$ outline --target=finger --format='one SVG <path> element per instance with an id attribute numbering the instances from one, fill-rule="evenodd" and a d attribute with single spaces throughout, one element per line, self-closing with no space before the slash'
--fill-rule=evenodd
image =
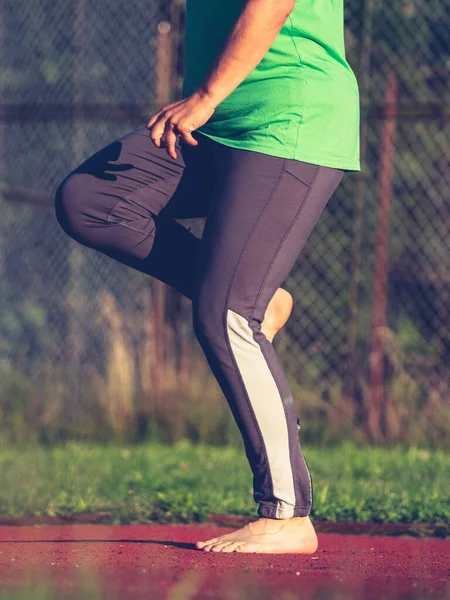
<path id="1" fill-rule="evenodd" d="M 147 123 L 146 127 L 148 128 L 148 129 L 152 127 L 153 125 L 157 120 L 160 116 L 162 112 L 160 109 L 159 111 L 152 116 Z"/>
<path id="2" fill-rule="evenodd" d="M 174 131 L 174 126 L 167 121 L 165 131 L 165 137 L 166 149 L 168 153 L 173 159 L 177 158 L 175 145 L 177 137 Z"/>
<path id="3" fill-rule="evenodd" d="M 198 145 L 198 140 L 195 139 L 192 135 L 190 131 L 180 131 L 180 135 L 183 140 L 184 141 L 189 144 L 194 146 Z"/>
<path id="4" fill-rule="evenodd" d="M 161 139 L 164 133 L 167 118 L 163 113 L 158 120 L 154 124 L 150 132 L 150 137 L 156 147 L 161 148 Z"/>

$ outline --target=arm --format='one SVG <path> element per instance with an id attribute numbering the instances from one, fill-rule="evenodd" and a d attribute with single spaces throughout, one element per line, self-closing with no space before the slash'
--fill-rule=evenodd
<path id="1" fill-rule="evenodd" d="M 208 121 L 218 104 L 224 100 L 247 76 L 260 62 L 274 41 L 295 4 L 295 0 L 247 0 L 224 46 L 204 80 L 196 91 L 189 97 L 163 107 L 151 117 L 147 125 L 150 130 L 150 136 L 156 147 L 161 148 L 161 138 L 165 133 L 165 145 L 170 156 L 176 159 L 175 144 L 177 134 L 186 142 L 192 145 L 199 144 L 190 133 Z"/>
<path id="2" fill-rule="evenodd" d="M 225 45 L 199 88 L 198 93 L 209 100 L 212 105 L 216 106 L 226 98 L 251 72 L 260 62 L 271 46 L 289 15 L 295 7 L 295 0 L 248 0 L 229 36 Z"/>

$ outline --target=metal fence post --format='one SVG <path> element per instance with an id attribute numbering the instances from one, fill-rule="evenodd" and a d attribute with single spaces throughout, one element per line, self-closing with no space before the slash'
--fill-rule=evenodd
<path id="1" fill-rule="evenodd" d="M 371 341 L 370 370 L 371 397 L 369 416 L 369 426 L 372 437 L 378 442 L 387 436 L 386 413 L 386 399 L 384 375 L 384 364 L 383 333 L 386 326 L 387 286 L 389 263 L 389 243 L 390 233 L 392 188 L 395 148 L 395 138 L 397 115 L 397 103 L 398 85 L 395 73 L 391 71 L 388 76 L 386 85 L 385 110 L 385 119 L 382 132 L 378 218 L 375 252 L 375 267 L 373 293 L 372 333 Z"/>
<path id="2" fill-rule="evenodd" d="M 68 283 L 67 296 L 68 311 L 67 348 L 66 360 L 70 366 L 70 392 L 73 398 L 78 398 L 81 393 L 81 384 L 83 380 L 81 372 L 81 359 L 85 342 L 85 331 L 82 325 L 84 320 L 83 316 L 85 312 L 85 298 L 83 292 L 82 272 L 84 261 L 84 251 L 78 244 L 70 242 L 68 264 L 70 272 Z M 85 42 L 84 37 L 85 15 L 85 0 L 76 0 L 73 28 L 73 35 L 75 50 L 73 66 L 73 109 L 72 113 L 73 133 L 72 139 L 73 153 L 78 165 L 82 160 L 85 142 L 84 137 L 83 106 L 84 94 L 83 87 L 85 74 L 84 67 Z"/>
<path id="3" fill-rule="evenodd" d="M 347 339 L 347 352 L 348 376 L 343 383 L 344 391 L 352 398 L 354 406 L 354 420 L 356 424 L 365 429 L 367 417 L 363 397 L 358 385 L 358 355 L 357 351 L 359 286 L 361 271 L 361 251 L 364 225 L 363 218 L 363 210 L 367 179 L 369 175 L 366 157 L 368 132 L 368 109 L 370 101 L 370 90 L 371 72 L 370 68 L 372 51 L 372 32 L 374 8 L 374 0 L 364 0 L 363 9 L 363 19 L 360 49 L 360 58 L 357 71 L 360 94 L 361 114 L 360 142 L 361 172 L 355 175 L 355 196 L 353 222 L 353 233 L 351 241 L 351 258 L 349 288 Z"/>

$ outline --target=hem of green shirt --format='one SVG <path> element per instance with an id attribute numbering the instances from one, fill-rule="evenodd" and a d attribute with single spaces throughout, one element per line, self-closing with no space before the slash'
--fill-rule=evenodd
<path id="1" fill-rule="evenodd" d="M 309 153 L 307 157 L 302 155 L 298 148 L 293 152 L 286 152 L 274 149 L 270 147 L 258 144 L 248 144 L 244 142 L 237 142 L 197 130 L 197 132 L 210 138 L 217 142 L 234 148 L 258 152 L 269 155 L 296 160 L 312 164 L 345 170 L 356 171 L 361 171 L 360 160 L 357 158 L 352 161 L 344 160 L 334 157 L 320 156 Z"/>

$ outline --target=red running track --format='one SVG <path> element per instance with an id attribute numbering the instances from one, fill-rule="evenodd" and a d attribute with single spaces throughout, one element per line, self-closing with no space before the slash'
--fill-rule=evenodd
<path id="1" fill-rule="evenodd" d="M 44 579 L 48 585 L 61 589 L 85 586 L 94 578 L 100 588 L 115 600 L 165 599 L 276 600 L 331 600 L 450 599 L 450 540 L 439 539 L 319 533 L 319 550 L 313 555 L 274 555 L 205 553 L 194 548 L 194 542 L 234 530 L 206 525 L 67 525 L 36 527 L 0 527 L 0 589 L 25 585 Z"/>

